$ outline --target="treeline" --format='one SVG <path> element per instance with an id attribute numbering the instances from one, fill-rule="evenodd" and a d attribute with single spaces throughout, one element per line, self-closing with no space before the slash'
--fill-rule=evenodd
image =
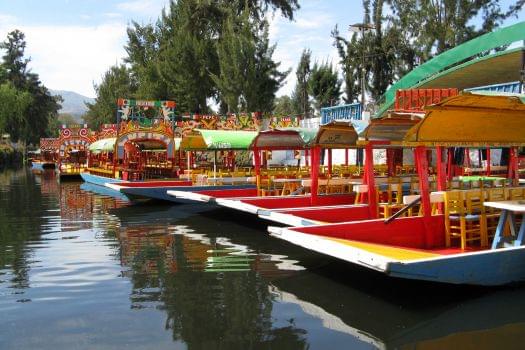
<path id="1" fill-rule="evenodd" d="M 358 102 L 362 91 L 361 77 L 363 69 L 365 74 L 365 89 L 372 106 L 377 104 L 389 86 L 419 65 L 445 51 L 483 34 L 493 31 L 502 24 L 505 19 L 518 14 L 525 4 L 525 0 L 514 1 L 508 8 L 503 8 L 498 0 L 463 1 L 458 0 L 362 0 L 362 7 L 364 15 L 361 25 L 370 29 L 363 32 L 356 32 L 347 40 L 348 27 L 340 30 L 336 25 L 332 32 L 333 45 L 337 48 L 340 67 L 344 84 L 339 80 L 337 72 L 329 62 L 311 64 L 311 52 L 307 48 L 303 53 L 296 72 L 297 80 L 296 86 L 291 96 L 279 97 L 274 112 L 281 114 L 310 114 L 313 107 L 317 108 L 339 104 L 341 95 L 344 103 Z"/>
<path id="2" fill-rule="evenodd" d="M 219 105 L 219 113 L 249 111 L 271 111 L 274 105 L 275 95 L 289 72 L 280 69 L 280 63 L 272 59 L 275 47 L 269 43 L 269 24 L 265 17 L 269 11 L 276 11 L 286 18 L 292 20 L 295 11 L 299 8 L 298 0 L 218 0 L 212 1 L 180 0 L 171 2 L 155 23 L 147 24 L 132 23 L 127 31 L 128 40 L 125 47 L 127 54 L 124 64 L 112 66 L 104 75 L 100 84 L 95 86 L 97 97 L 93 104 L 88 104 L 89 109 L 84 119 L 93 126 L 115 121 L 116 99 L 123 96 L 144 99 L 164 99 L 177 101 L 177 113 L 209 113 L 212 105 Z"/>
<path id="3" fill-rule="evenodd" d="M 29 59 L 25 57 L 24 53 L 26 46 L 25 36 L 21 31 L 16 30 L 9 33 L 6 40 L 0 44 L 0 49 L 4 50 L 0 67 L 0 133 L 8 133 L 13 141 L 20 141 L 25 144 L 38 144 L 41 137 L 50 136 L 56 136 L 58 128 L 57 113 L 60 108 L 60 98 L 52 96 L 49 91 L 41 82 L 38 75 L 28 68 Z"/>

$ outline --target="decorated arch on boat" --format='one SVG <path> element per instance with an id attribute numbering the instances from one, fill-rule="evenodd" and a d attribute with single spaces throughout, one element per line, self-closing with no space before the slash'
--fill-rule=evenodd
<path id="1" fill-rule="evenodd" d="M 89 130 L 86 124 L 83 125 L 63 125 L 60 131 L 60 135 L 56 142 L 57 147 L 59 152 L 59 156 L 62 158 L 66 156 L 68 152 L 75 151 L 73 152 L 83 151 L 87 151 L 88 147 L 95 139 L 90 129 Z"/>
<path id="2" fill-rule="evenodd" d="M 124 160 L 126 148 L 134 148 L 141 151 L 146 150 L 157 150 L 164 149 L 168 159 L 173 159 L 175 154 L 174 126 L 175 108 L 175 101 L 154 101 L 123 99 L 118 99 L 118 126 L 116 144 L 116 160 Z"/>

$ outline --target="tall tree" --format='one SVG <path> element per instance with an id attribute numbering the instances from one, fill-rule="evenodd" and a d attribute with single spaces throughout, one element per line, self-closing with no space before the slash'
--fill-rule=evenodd
<path id="1" fill-rule="evenodd" d="M 136 85 L 132 79 L 130 69 L 123 65 L 116 65 L 111 67 L 104 75 L 100 84 L 94 86 L 97 96 L 94 103 L 86 103 L 88 110 L 83 118 L 93 128 L 97 129 L 101 124 L 110 123 L 116 123 L 117 101 L 118 98 L 127 98 L 135 95 L 136 89 Z"/>
<path id="2" fill-rule="evenodd" d="M 254 24 L 250 19 L 247 11 L 240 17 L 232 15 L 227 18 L 224 24 L 222 35 L 217 45 L 220 73 L 211 75 L 214 82 L 222 99 L 228 107 L 228 112 L 252 111 L 268 112 L 272 110 L 275 96 L 288 72 L 280 72 L 278 68 L 280 63 L 274 62 L 272 58 L 275 46 L 269 46 L 268 31 L 268 24 L 265 20 L 258 24 Z"/>
<path id="3" fill-rule="evenodd" d="M 332 64 L 326 62 L 319 64 L 316 62 L 313 67 L 309 80 L 309 93 L 313 96 L 316 108 L 319 110 L 323 107 L 334 105 L 338 104 L 341 92 L 340 90 L 342 82 L 338 77 L 337 71 L 333 68 Z"/>
<path id="4" fill-rule="evenodd" d="M 131 25 L 127 30 L 128 40 L 125 49 L 128 55 L 124 62 L 129 63 L 132 78 L 137 84 L 137 97 L 148 99 L 167 99 L 167 88 L 165 82 L 161 77 L 158 68 L 158 57 L 161 43 L 160 24 L 152 25 L 154 24 L 141 25 L 133 21 Z"/>
<path id="5" fill-rule="evenodd" d="M 296 113 L 304 116 L 308 116 L 311 111 L 308 89 L 308 81 L 310 76 L 311 70 L 310 63 L 311 65 L 311 51 L 308 49 L 304 49 L 301 56 L 296 72 L 296 76 L 297 80 L 294 90 L 292 94 L 293 101 Z"/>
<path id="6" fill-rule="evenodd" d="M 40 137 L 45 136 L 48 130 L 47 126 L 51 121 L 55 119 L 60 108 L 60 98 L 52 96 L 49 91 L 40 81 L 38 74 L 31 72 L 28 68 L 29 59 L 24 57 L 26 45 L 24 33 L 18 30 L 14 30 L 8 34 L 6 41 L 0 44 L 0 49 L 6 50 L 2 60 L 2 73 L 1 75 L 11 86 L 4 86 L 4 90 L 5 96 L 15 96 L 20 103 L 25 106 L 23 109 L 23 114 L 8 124 L 8 131 L 14 141 L 20 140 L 26 143 L 37 143 Z M 11 89 L 17 89 L 16 93 Z"/>
<path id="7" fill-rule="evenodd" d="M 275 98 L 274 107 L 272 113 L 273 115 L 280 116 L 286 116 L 295 115 L 296 113 L 294 102 L 290 96 L 284 95 L 279 97 Z"/>
<path id="8" fill-rule="evenodd" d="M 359 83 L 362 68 L 365 72 L 366 88 L 373 100 L 378 101 L 390 84 L 400 78 L 419 64 L 423 63 L 438 54 L 482 34 L 492 31 L 500 25 L 504 19 L 514 15 L 523 8 L 525 0 L 515 1 L 508 9 L 503 9 L 498 0 L 465 1 L 461 0 L 363 0 L 364 15 L 363 23 L 374 28 L 363 36 L 357 33 L 349 40 L 343 37 L 336 26 L 332 33 L 334 44 L 338 51 L 345 81 L 346 102 L 355 102 L 362 89 Z M 365 54 L 364 63 L 361 57 Z"/>

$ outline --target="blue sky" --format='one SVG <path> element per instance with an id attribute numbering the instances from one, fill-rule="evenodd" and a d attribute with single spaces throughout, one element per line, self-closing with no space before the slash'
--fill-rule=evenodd
<path id="1" fill-rule="evenodd" d="M 169 0 L 0 0 L 0 37 L 2 41 L 10 30 L 17 28 L 26 33 L 27 47 L 26 53 L 32 58 L 31 66 L 40 76 L 45 85 L 53 89 L 71 90 L 94 98 L 93 83 L 99 82 L 103 73 L 112 65 L 120 62 L 125 55 L 123 47 L 126 41 L 126 27 L 133 20 L 144 23 L 154 21 Z M 331 31 L 337 23 L 343 33 L 349 25 L 362 20 L 361 0 L 301 0 L 301 9 L 297 12 L 295 21 L 290 22 L 276 14 L 268 16 L 271 24 L 270 38 L 277 46 L 274 57 L 282 63 L 282 69 L 292 68 L 292 72 L 289 76 L 284 87 L 279 91 L 279 95 L 290 93 L 295 83 L 295 67 L 304 47 L 311 48 L 314 59 L 337 61 L 337 54 L 332 45 Z M 514 18 L 507 20 L 506 25 L 525 19 L 523 10 L 518 19 Z M 512 0 L 504 0 L 500 2 L 505 6 Z"/>

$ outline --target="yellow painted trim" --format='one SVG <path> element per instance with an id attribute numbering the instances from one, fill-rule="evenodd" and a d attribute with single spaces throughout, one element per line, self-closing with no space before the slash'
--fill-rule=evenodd
<path id="1" fill-rule="evenodd" d="M 323 237 L 325 238 L 342 244 L 348 246 L 364 250 L 371 253 L 402 261 L 408 261 L 429 258 L 441 256 L 442 255 L 431 253 L 423 252 L 418 250 L 407 248 L 401 248 L 378 244 L 335 238 L 327 237 Z"/>

